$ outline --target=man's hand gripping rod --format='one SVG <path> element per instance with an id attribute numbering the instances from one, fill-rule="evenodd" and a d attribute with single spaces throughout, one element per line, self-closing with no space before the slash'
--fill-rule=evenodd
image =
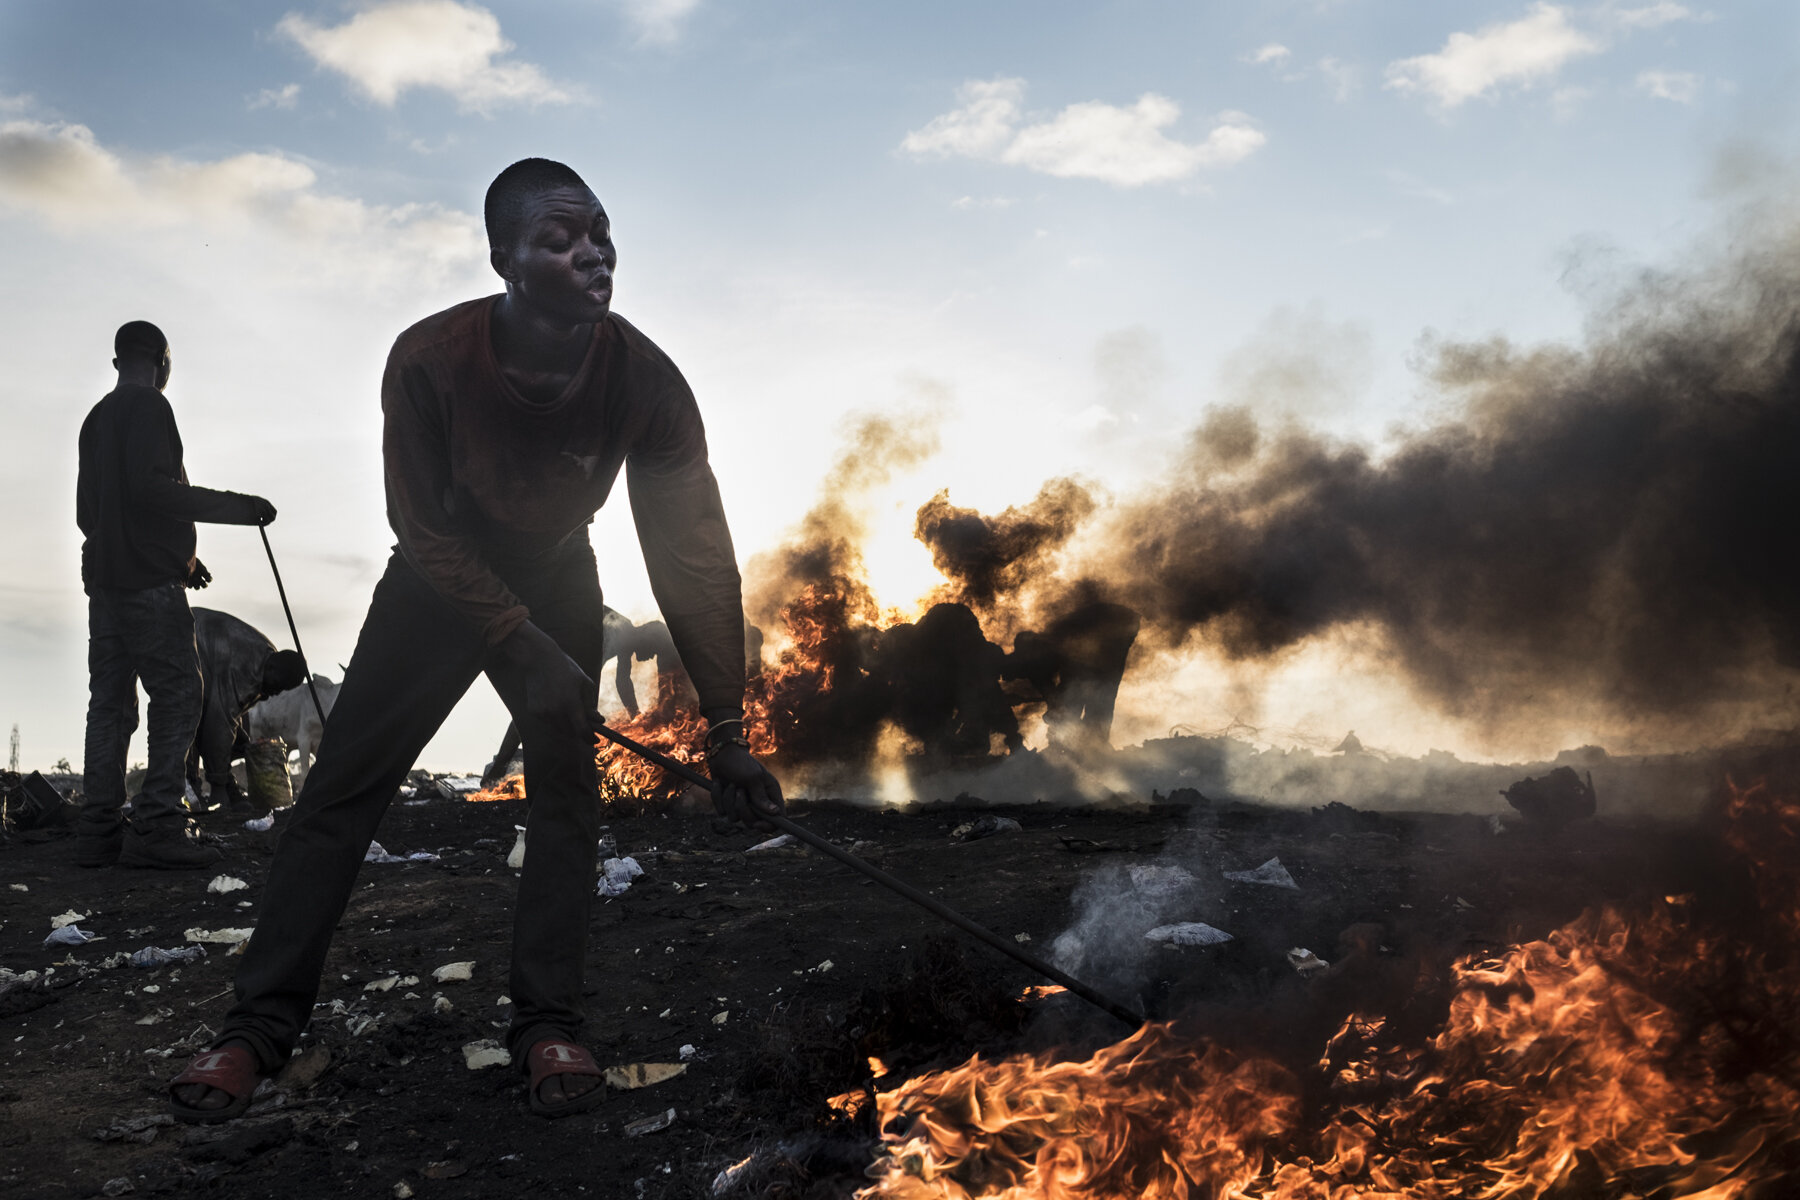
<path id="1" fill-rule="evenodd" d="M 758 818 L 839 861 L 1049 979 L 1135 1029 L 1141 1027 L 1144 1019 L 1127 1007 L 1025 951 L 1016 944 L 969 919 L 916 888 L 843 849 L 784 816 L 758 812 Z M 713 781 L 697 770 L 613 730 L 596 719 L 595 733 L 689 782 L 710 790 Z"/>

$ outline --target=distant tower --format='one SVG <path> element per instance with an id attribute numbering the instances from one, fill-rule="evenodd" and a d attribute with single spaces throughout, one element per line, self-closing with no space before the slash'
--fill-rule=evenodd
<path id="1" fill-rule="evenodd" d="M 9 770 L 16 774 L 19 770 L 20 762 L 20 740 L 19 727 L 17 723 L 12 726 L 10 738 Z"/>

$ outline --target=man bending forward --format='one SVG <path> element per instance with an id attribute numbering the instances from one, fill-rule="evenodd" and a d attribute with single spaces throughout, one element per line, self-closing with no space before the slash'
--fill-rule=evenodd
<path id="1" fill-rule="evenodd" d="M 739 817 L 782 811 L 779 783 L 747 753 L 741 714 L 745 662 L 739 573 L 695 402 L 678 369 L 653 343 L 610 310 L 615 255 L 607 214 L 577 174 L 562 163 L 527 158 L 499 174 L 484 203 L 491 262 L 507 291 L 430 316 L 398 337 L 382 383 L 387 508 L 399 543 L 374 596 L 311 772 L 272 861 L 262 914 L 236 976 L 236 1001 L 212 1050 L 198 1056 L 170 1087 L 174 1113 L 186 1121 L 219 1121 L 243 1112 L 259 1079 L 285 1064 L 312 1011 L 329 942 L 381 816 L 421 750 L 478 674 L 486 673 L 520 727 L 531 802 L 508 991 L 515 1005 L 507 1045 L 529 1073 L 532 1111 L 554 1117 L 591 1108 L 602 1096 L 599 1068 L 577 1042 L 600 816 L 592 731 L 598 686 L 578 664 L 599 663 L 599 586 L 587 529 L 622 467 L 653 591 L 709 719 L 706 755 L 727 809 Z"/>

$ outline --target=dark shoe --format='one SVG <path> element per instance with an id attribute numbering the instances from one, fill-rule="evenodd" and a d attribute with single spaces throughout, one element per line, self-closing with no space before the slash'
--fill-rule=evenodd
<path id="1" fill-rule="evenodd" d="M 201 844 L 179 827 L 158 827 L 145 831 L 133 826 L 126 831 L 118 858 L 118 865 L 128 867 L 181 870 L 210 868 L 220 862 L 224 855 L 215 847 Z"/>
<path id="2" fill-rule="evenodd" d="M 124 830 L 121 826 L 106 834 L 78 834 L 75 843 L 75 852 L 77 865 L 84 868 L 101 868 L 115 865 L 120 858 Z"/>

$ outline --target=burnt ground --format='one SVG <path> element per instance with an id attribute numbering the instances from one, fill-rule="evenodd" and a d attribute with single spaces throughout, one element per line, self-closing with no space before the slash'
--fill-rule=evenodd
<path id="1" fill-rule="evenodd" d="M 746 1173 L 732 1195 L 849 1195 L 873 1131 L 831 1121 L 826 1096 L 867 1085 L 866 1055 L 880 1053 L 891 1070 L 883 1088 L 918 1070 L 1026 1045 L 1098 1044 L 1118 1029 L 1069 997 L 1022 1003 L 1028 970 L 946 932 L 941 923 L 822 855 L 798 849 L 745 853 L 763 835 L 717 829 L 709 816 L 613 816 L 606 832 L 647 871 L 624 896 L 598 904 L 590 948 L 587 1042 L 603 1064 L 680 1062 L 681 1046 L 694 1047 L 684 1075 L 638 1090 L 616 1090 L 597 1112 L 549 1123 L 527 1113 L 521 1079 L 511 1068 L 468 1069 L 461 1047 L 500 1034 L 515 874 L 504 865 L 524 803 L 437 800 L 392 808 L 378 836 L 389 852 L 435 851 L 439 862 L 366 865 L 333 947 L 304 1063 L 316 1077 L 283 1081 L 246 1120 L 207 1129 L 151 1124 L 122 1139 L 100 1131 L 164 1113 L 163 1084 L 223 1018 L 235 959 L 220 945 L 202 962 L 155 969 L 101 966 L 115 952 L 182 945 L 185 929 L 252 925 L 276 838 L 209 815 L 203 822 L 227 842 L 220 872 L 82 871 L 67 836 L 16 835 L 0 846 L 0 968 L 42 977 L 0 991 L 0 1192 L 19 1198 L 191 1192 L 236 1197 L 484 1197 L 538 1193 L 651 1198 L 709 1196 L 718 1172 L 761 1148 L 786 1167 Z M 1218 882 L 1204 910 L 1188 914 L 1234 933 L 1227 946 L 1160 951 L 1142 996 L 1157 1010 L 1192 1001 L 1268 1004 L 1310 986 L 1286 962 L 1292 946 L 1333 958 L 1344 930 L 1372 922 L 1385 952 L 1446 954 L 1546 933 L 1594 903 L 1681 890 L 1698 867 L 1690 831 L 1677 825 L 1599 818 L 1555 836 L 1493 830 L 1480 816 L 1167 805 L 1122 809 L 1003 808 L 1023 829 L 961 844 L 951 831 L 982 813 L 948 806 L 884 812 L 802 800 L 793 810 L 806 823 L 1042 954 L 1070 920 L 1076 886 L 1094 870 L 1175 860 L 1208 879 L 1280 856 L 1300 890 Z M 106 939 L 77 948 L 43 949 L 51 918 L 70 909 L 88 914 L 79 926 Z M 473 960 L 469 982 L 433 984 L 433 967 Z M 246 880 L 247 891 L 209 895 L 206 884 L 218 872 Z M 672 1110 L 668 1127 L 629 1137 L 632 1124 Z M 395 975 L 423 980 L 376 992 L 365 985 Z"/>

